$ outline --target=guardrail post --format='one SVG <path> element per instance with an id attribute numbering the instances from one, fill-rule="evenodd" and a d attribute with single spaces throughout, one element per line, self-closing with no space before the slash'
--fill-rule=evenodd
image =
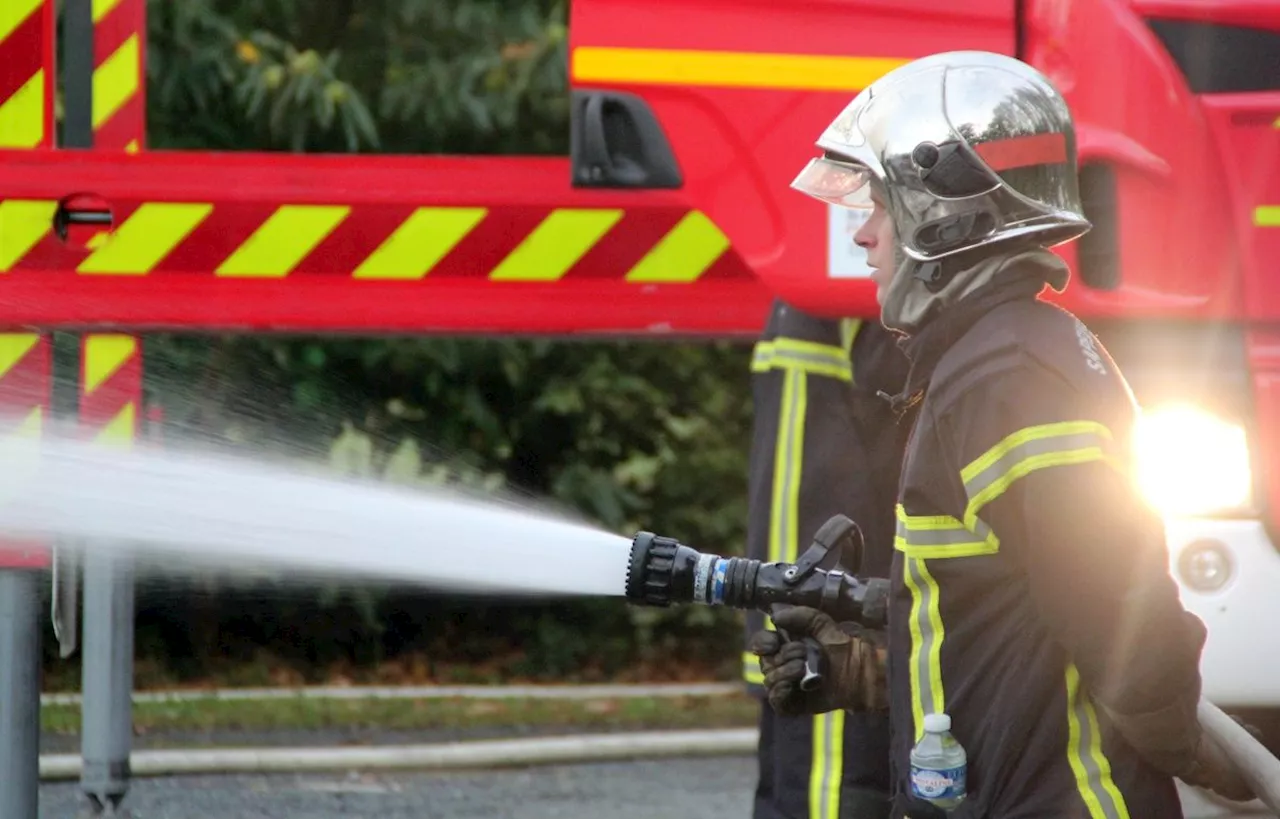
<path id="1" fill-rule="evenodd" d="M 97 809 L 115 810 L 129 788 L 132 729 L 132 699 L 134 660 L 134 571 L 131 557 L 101 543 L 102 548 L 87 547 L 84 556 L 84 605 L 82 687 L 82 789 Z M 82 370 L 80 413 L 81 427 L 95 444 L 105 447 L 129 448 L 137 437 L 141 408 L 141 346 L 138 339 L 127 335 L 93 334 L 84 337 L 81 354 Z"/>
<path id="2" fill-rule="evenodd" d="M 38 771 L 40 698 L 40 585 L 44 571 L 51 564 L 49 543 L 0 542 L 0 778 L 0 817 L 7 819 L 36 819 L 38 812 Z M 55 98 L 55 0 L 6 0 L 0 13 L 0 148 L 19 150 L 47 149 L 53 145 Z M 50 395 L 51 341 L 46 335 L 24 332 L 0 334 L 0 446 L 7 456 L 0 463 L 4 481 L 22 481 L 24 470 L 38 468 L 39 442 L 48 411 Z M 23 201 L 0 202 L 0 219 L 13 227 L 8 241 L 0 242 L 0 270 L 5 270 L 26 247 L 22 246 L 51 214 L 41 204 Z"/>
<path id="3" fill-rule="evenodd" d="M 50 563 L 47 543 L 0 540 L 0 778 L 0 816 L 4 819 L 37 819 L 41 640 L 40 621 L 40 593 L 43 571 Z M 49 401 L 50 339 L 37 333 L 0 334 L 0 467 L 5 471 L 0 482 L 0 505 L 39 468 L 39 446 Z"/>

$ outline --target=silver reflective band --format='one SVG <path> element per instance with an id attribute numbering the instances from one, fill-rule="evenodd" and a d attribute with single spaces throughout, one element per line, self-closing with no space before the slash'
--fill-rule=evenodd
<path id="1" fill-rule="evenodd" d="M 953 527 L 910 527 L 908 521 L 900 519 L 897 523 L 896 534 L 905 541 L 906 546 L 941 546 L 967 544 L 984 541 L 991 535 L 992 529 L 980 518 L 975 520 L 974 531 L 965 528 L 957 519 Z"/>
<path id="2" fill-rule="evenodd" d="M 984 468 L 965 481 L 964 486 L 969 499 L 973 500 L 1024 461 L 1041 455 L 1081 453 L 1104 449 L 1109 443 L 1109 438 L 1094 430 L 1080 432 L 1060 434 L 1026 440 L 1010 448 Z"/>
<path id="3" fill-rule="evenodd" d="M 694 602 L 708 602 L 708 580 L 713 562 L 717 558 L 713 555 L 701 554 L 698 559 L 694 574 Z"/>

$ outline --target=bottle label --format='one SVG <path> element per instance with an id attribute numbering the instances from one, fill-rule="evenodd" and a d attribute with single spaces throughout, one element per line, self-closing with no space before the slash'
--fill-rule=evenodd
<path id="1" fill-rule="evenodd" d="M 944 769 L 923 768 L 911 765 L 910 776 L 913 795 L 926 800 L 946 800 L 964 797 L 966 790 L 966 766 Z"/>

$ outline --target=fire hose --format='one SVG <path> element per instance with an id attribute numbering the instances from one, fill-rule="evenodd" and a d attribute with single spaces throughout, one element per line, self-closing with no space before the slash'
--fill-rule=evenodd
<path id="1" fill-rule="evenodd" d="M 673 604 L 696 604 L 758 610 L 774 615 L 783 607 L 804 606 L 822 610 L 838 622 L 854 621 L 870 628 L 885 628 L 888 615 L 889 581 L 883 578 L 863 579 L 843 570 L 819 568 L 823 564 L 838 565 L 847 547 L 853 553 L 845 565 L 860 567 L 864 544 L 860 528 L 846 516 L 836 514 L 819 529 L 811 546 L 792 564 L 702 553 L 674 539 L 640 531 L 634 538 L 626 577 L 625 596 L 632 604 L 665 608 Z M 1201 699 L 1197 713 L 1203 729 L 1218 742 L 1263 803 L 1280 816 L 1280 761 L 1243 727 L 1207 700 Z M 810 689 L 821 686 L 824 656 L 819 645 L 811 637 L 806 641 L 806 671 L 800 687 Z"/>

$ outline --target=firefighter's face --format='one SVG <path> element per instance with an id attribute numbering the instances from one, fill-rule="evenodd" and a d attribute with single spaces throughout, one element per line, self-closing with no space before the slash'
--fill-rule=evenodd
<path id="1" fill-rule="evenodd" d="M 870 216 L 853 236 L 854 243 L 866 251 L 868 266 L 873 269 L 871 277 L 877 288 L 877 298 L 882 304 L 884 295 L 895 268 L 895 257 L 894 250 L 896 238 L 893 224 L 881 193 L 873 188 L 871 194 L 873 209 Z"/>

